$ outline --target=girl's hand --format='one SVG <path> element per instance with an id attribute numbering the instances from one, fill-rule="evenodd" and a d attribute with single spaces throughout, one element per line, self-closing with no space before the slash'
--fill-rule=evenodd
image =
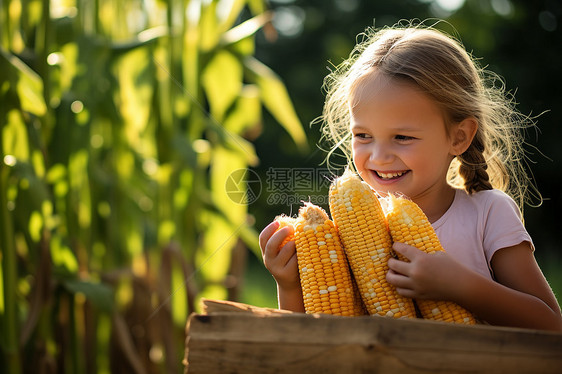
<path id="1" fill-rule="evenodd" d="M 402 243 L 397 242 L 393 244 L 393 249 L 398 253 L 409 259 L 410 262 L 401 261 L 397 259 L 392 258 L 388 260 L 389 269 L 387 276 L 387 281 L 396 287 L 398 293 L 404 296 L 412 298 L 455 301 L 455 294 L 458 290 L 458 285 L 467 269 L 463 265 L 456 261 L 445 252 L 437 252 L 432 254 L 428 254 L 412 246 Z"/>
<path id="2" fill-rule="evenodd" d="M 262 253 L 263 260 L 265 266 L 275 279 L 278 285 L 281 290 L 287 290 L 300 289 L 300 283 L 297 265 L 297 258 L 295 246 L 295 242 L 291 241 L 286 244 L 279 250 L 279 247 L 286 237 L 292 233 L 292 227 L 288 226 L 283 228 L 277 232 L 275 232 L 279 226 L 279 223 L 274 221 L 262 230 L 259 236 L 259 243 Z"/>

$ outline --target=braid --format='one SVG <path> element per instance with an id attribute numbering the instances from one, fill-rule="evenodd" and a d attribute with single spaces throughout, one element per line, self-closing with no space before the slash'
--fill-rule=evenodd
<path id="1" fill-rule="evenodd" d="M 484 155 L 485 146 L 481 138 L 478 133 L 469 148 L 462 154 L 457 157 L 460 162 L 458 172 L 464 180 L 464 187 L 469 194 L 480 191 L 493 189 L 487 170 L 489 168 Z"/>

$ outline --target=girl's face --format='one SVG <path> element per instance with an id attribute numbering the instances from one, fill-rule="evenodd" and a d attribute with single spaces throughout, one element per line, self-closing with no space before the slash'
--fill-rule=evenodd
<path id="1" fill-rule="evenodd" d="M 447 134 L 442 111 L 430 98 L 417 89 L 415 85 L 402 81 L 389 78 L 381 74 L 373 73 L 361 82 L 352 95 L 350 108 L 352 140 L 352 152 L 354 163 L 361 176 L 369 185 L 380 193 L 397 192 L 404 194 L 415 202 L 423 200 L 437 201 L 443 193 L 452 191 L 446 180 L 448 168 L 453 158 L 452 151 L 452 143 Z"/>

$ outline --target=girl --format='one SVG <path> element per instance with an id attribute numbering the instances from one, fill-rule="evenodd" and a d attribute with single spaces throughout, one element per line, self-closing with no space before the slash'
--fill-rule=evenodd
<path id="1" fill-rule="evenodd" d="M 420 206 L 434 227 L 446 252 L 430 255 L 402 243 L 395 243 L 393 249 L 408 258 L 409 262 L 390 259 L 387 279 L 403 295 L 412 298 L 455 301 L 489 324 L 562 331 L 562 317 L 558 303 L 534 258 L 532 241 L 523 225 L 521 212 L 515 201 L 522 207 L 530 185 L 523 172 L 522 140 L 517 130 L 529 122 L 528 118 L 517 113 L 502 88 L 486 82 L 492 76 L 480 69 L 457 41 L 434 29 L 422 27 L 396 27 L 376 31 L 368 30 L 366 40 L 358 45 L 349 59 L 326 78 L 328 93 L 323 113 L 324 133 L 336 146 L 350 156 L 359 175 L 379 194 L 402 193 Z M 287 227 L 274 234 L 279 224 L 273 222 L 261 232 L 260 241 L 265 265 L 277 281 L 280 308 L 304 312 L 297 267 L 294 242 L 289 242 L 280 250 L 276 249 L 291 230 Z"/>

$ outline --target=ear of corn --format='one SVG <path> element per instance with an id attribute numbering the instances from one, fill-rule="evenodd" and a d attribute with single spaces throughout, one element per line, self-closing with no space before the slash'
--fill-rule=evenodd
<path id="1" fill-rule="evenodd" d="M 294 227 L 294 238 L 296 246 L 298 267 L 305 309 L 306 313 L 321 313 L 345 316 L 357 316 L 366 314 L 357 291 L 335 226 L 323 209 L 311 203 L 306 203 L 299 211 L 299 216 L 296 220 L 284 218 L 280 219 L 280 228 L 292 223 Z"/>
<path id="2" fill-rule="evenodd" d="M 280 249 L 286 244 L 290 241 L 295 239 L 294 232 L 294 227 L 296 222 L 296 218 L 284 215 L 280 215 L 275 218 L 275 219 L 279 224 L 278 228 L 277 228 L 276 232 L 280 230 L 285 227 L 289 226 L 293 227 L 293 232 L 286 237 L 280 245 L 279 248 Z"/>
<path id="3" fill-rule="evenodd" d="M 337 232 L 334 224 L 323 209 L 312 204 L 306 204 L 300 209 L 295 228 L 295 238 L 297 250 L 297 258 L 306 313 L 325 313 L 346 316 L 353 316 L 365 314 L 359 298 L 354 289 L 351 273 Z"/>
<path id="4" fill-rule="evenodd" d="M 427 253 L 431 254 L 440 251 L 444 251 L 434 230 L 426 216 L 418 205 L 406 198 L 396 197 L 390 194 L 388 198 L 388 204 L 386 216 L 393 241 L 400 242 L 413 246 Z M 415 300 L 422 314 L 423 318 L 440 321 L 470 324 L 475 324 L 476 320 L 470 312 L 453 302 L 445 301 Z M 398 256 L 402 260 L 407 260 L 402 256 Z"/>
<path id="5" fill-rule="evenodd" d="M 389 268 L 387 263 L 391 255 L 391 238 L 387 228 L 385 217 L 377 197 L 373 190 L 354 173 L 347 171 L 331 184 L 329 199 L 332 216 L 337 228 L 364 304 L 370 314 L 396 317 L 416 317 L 416 312 L 412 300 L 398 294 L 394 286 L 387 282 L 386 277 Z"/>

